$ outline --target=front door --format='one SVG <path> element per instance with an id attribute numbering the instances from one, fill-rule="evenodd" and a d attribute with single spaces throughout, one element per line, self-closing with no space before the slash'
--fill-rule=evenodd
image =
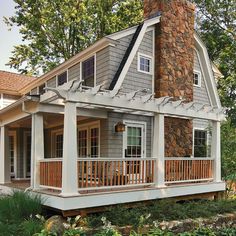
<path id="1" fill-rule="evenodd" d="M 144 157 L 145 155 L 145 124 L 143 123 L 129 122 L 125 122 L 126 126 L 126 129 L 124 133 L 124 154 L 125 158 L 139 159 Z M 125 167 L 126 168 L 125 173 L 127 173 L 130 182 L 135 183 L 133 182 L 138 182 L 138 183 L 142 182 L 142 177 L 144 173 L 140 173 L 142 172 L 140 171 L 145 169 L 142 165 L 141 160 L 137 161 L 133 160 L 131 161 L 127 161 Z"/>
<path id="2" fill-rule="evenodd" d="M 89 157 L 94 158 L 99 157 L 100 153 L 100 139 L 99 124 L 97 123 L 91 123 L 91 124 L 80 126 L 79 125 L 78 132 L 78 156 L 81 157 Z"/>

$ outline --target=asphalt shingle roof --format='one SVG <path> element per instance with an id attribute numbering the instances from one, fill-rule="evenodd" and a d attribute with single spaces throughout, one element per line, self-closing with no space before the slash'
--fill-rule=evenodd
<path id="1" fill-rule="evenodd" d="M 0 90 L 15 92 L 18 92 L 28 84 L 35 80 L 37 78 L 29 76 L 20 74 L 18 74 L 14 73 L 0 70 Z"/>

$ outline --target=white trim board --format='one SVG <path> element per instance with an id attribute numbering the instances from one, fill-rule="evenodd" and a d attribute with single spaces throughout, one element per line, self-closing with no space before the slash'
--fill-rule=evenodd
<path id="1" fill-rule="evenodd" d="M 40 194 L 45 201 L 44 205 L 62 210 L 82 209 L 91 207 L 95 207 L 106 206 L 116 204 L 136 202 L 142 201 L 151 200 L 190 195 L 208 193 L 220 191 L 225 191 L 225 182 L 212 182 L 214 183 L 191 184 L 188 185 L 170 186 L 162 188 L 151 188 L 131 190 L 127 190 L 102 193 L 84 194 L 78 196 L 62 198 L 64 197 L 42 194 L 39 192 L 32 192 L 32 194 Z M 9 187 L 1 186 L 0 185 L 0 189 L 3 187 L 4 189 Z"/>

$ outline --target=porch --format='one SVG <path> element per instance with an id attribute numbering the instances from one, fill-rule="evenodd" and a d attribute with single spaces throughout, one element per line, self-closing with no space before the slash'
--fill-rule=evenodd
<path id="1" fill-rule="evenodd" d="M 159 198 L 183 196 L 193 194 L 215 192 L 224 190 L 225 185 L 221 180 L 220 165 L 220 121 L 223 116 L 222 111 L 202 104 L 186 103 L 179 101 L 173 101 L 168 97 L 155 99 L 152 94 L 136 97 L 137 93 L 118 95 L 119 91 L 100 91 L 100 87 L 90 88 L 77 88 L 78 92 L 71 91 L 74 86 L 73 82 L 68 88 L 57 89 L 53 92 L 48 92 L 41 96 L 35 102 L 30 99 L 22 106 L 17 117 L 3 117 L 4 122 L 1 128 L 0 149 L 1 153 L 0 178 L 1 188 L 5 191 L 15 187 L 11 184 L 8 142 L 8 130 L 21 125 L 30 132 L 30 186 L 34 193 L 39 193 L 47 199 L 45 205 L 64 210 L 91 207 L 120 203 L 149 200 Z M 168 117 L 182 117 L 190 120 L 196 118 L 210 121 L 212 126 L 211 149 L 208 156 L 200 157 L 165 157 L 164 119 Z M 121 120 L 126 126 L 126 130 L 121 133 L 114 132 L 114 125 Z M 57 127 L 57 131 L 50 131 L 51 135 L 46 135 L 53 127 Z M 129 132 L 133 133 L 130 137 Z"/>

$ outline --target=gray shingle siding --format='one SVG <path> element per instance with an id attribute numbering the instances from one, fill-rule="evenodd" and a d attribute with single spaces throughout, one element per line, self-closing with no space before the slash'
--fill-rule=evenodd
<path id="1" fill-rule="evenodd" d="M 104 84 L 104 88 L 108 88 L 110 83 L 109 76 L 108 78 L 109 72 L 109 49 L 112 47 L 108 47 L 96 53 L 96 85 Z"/>
<path id="2" fill-rule="evenodd" d="M 76 79 L 80 79 L 80 63 L 77 64 L 73 66 L 68 69 L 68 81 L 74 80 Z"/>
<path id="3" fill-rule="evenodd" d="M 194 58 L 194 70 L 202 72 L 201 73 L 201 87 L 198 87 L 194 86 L 193 89 L 193 100 L 197 102 L 199 102 L 205 104 L 211 104 L 210 101 L 206 86 L 205 80 L 198 57 L 196 52 L 195 51 Z"/>
<path id="4" fill-rule="evenodd" d="M 51 79 L 47 81 L 47 87 L 51 87 L 55 88 L 56 86 L 56 77 L 55 77 L 51 78 Z"/>
<path id="5" fill-rule="evenodd" d="M 196 51 L 194 54 L 194 70 L 201 72 L 201 87 L 198 87 L 194 86 L 193 89 L 193 97 L 194 101 L 199 102 L 205 104 L 211 105 L 209 97 L 206 86 L 205 80 L 202 69 L 201 70 L 201 65 L 198 58 Z M 209 122 L 206 120 L 194 119 L 193 122 L 193 127 L 196 128 L 206 129 L 209 125 Z"/>
<path id="6" fill-rule="evenodd" d="M 108 157 L 113 158 L 119 158 L 123 156 L 123 133 L 118 133 L 114 132 L 114 125 L 118 122 L 123 120 L 138 121 L 146 122 L 146 156 L 149 157 L 151 156 L 151 134 L 152 136 L 151 127 L 151 117 L 142 116 L 117 113 L 112 112 L 108 114 L 108 119 L 106 135 L 102 138 L 107 138 L 106 143 L 107 141 L 107 146 L 108 150 L 107 151 Z"/>

